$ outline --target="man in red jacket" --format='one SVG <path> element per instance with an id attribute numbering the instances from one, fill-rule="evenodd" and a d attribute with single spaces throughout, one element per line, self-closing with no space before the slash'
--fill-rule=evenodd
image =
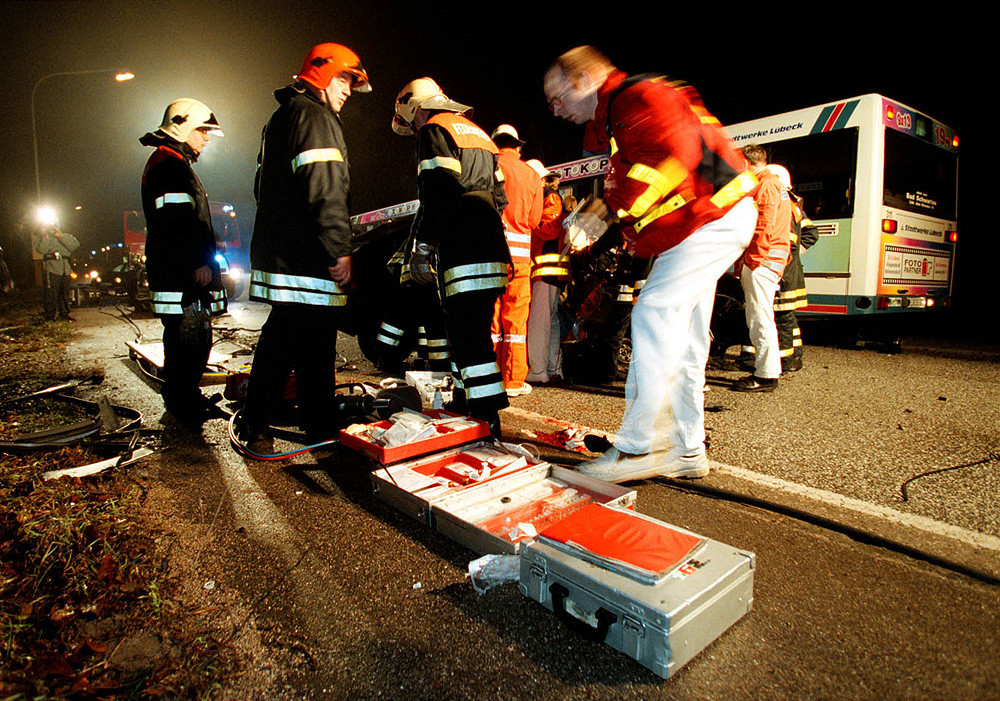
<path id="1" fill-rule="evenodd" d="M 545 74 L 544 91 L 553 114 L 586 126 L 584 147 L 592 153 L 610 149 L 610 167 L 603 192 L 608 208 L 620 218 L 622 235 L 636 256 L 656 258 L 633 310 L 631 325 L 633 352 L 626 383 L 626 410 L 612 447 L 603 456 L 582 466 L 582 471 L 608 481 L 619 482 L 657 476 L 703 477 L 710 470 L 705 451 L 703 390 L 709 346 L 709 329 L 716 282 L 748 245 L 757 215 L 750 195 L 758 185 L 741 154 L 733 148 L 720 123 L 707 111 L 693 88 L 656 75 L 626 76 L 595 48 L 583 46 L 561 55 Z"/>

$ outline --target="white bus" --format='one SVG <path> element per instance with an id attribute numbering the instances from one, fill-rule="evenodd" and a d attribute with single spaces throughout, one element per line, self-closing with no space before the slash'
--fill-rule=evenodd
<path id="1" fill-rule="evenodd" d="M 800 312 L 815 315 L 874 315 L 946 307 L 950 302 L 957 231 L 958 138 L 954 130 L 905 105 L 877 94 L 871 94 L 731 125 L 726 127 L 737 148 L 754 142 L 765 147 L 771 162 L 785 166 L 791 173 L 793 190 L 804 199 L 805 212 L 820 229 L 819 241 L 802 255 L 810 304 Z"/>

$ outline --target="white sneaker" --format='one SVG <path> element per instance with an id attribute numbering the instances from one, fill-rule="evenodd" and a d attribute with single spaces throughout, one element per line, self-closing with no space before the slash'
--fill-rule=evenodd
<path id="1" fill-rule="evenodd" d="M 510 387 L 505 390 L 508 397 L 514 397 L 529 394 L 532 390 L 531 385 L 525 382 L 519 387 Z"/>
<path id="2" fill-rule="evenodd" d="M 711 470 L 705 453 L 694 456 L 673 456 L 667 451 L 658 451 L 640 455 L 624 454 L 613 446 L 600 457 L 582 464 L 577 469 L 584 474 L 609 482 L 618 483 L 645 479 L 657 476 L 671 477 L 698 478 L 707 476 Z"/>

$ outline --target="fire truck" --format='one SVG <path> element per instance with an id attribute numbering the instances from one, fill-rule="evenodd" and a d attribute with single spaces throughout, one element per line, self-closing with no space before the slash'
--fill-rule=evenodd
<path id="1" fill-rule="evenodd" d="M 249 285 L 249 241 L 243 239 L 235 208 L 230 202 L 210 202 L 210 210 L 217 243 L 217 257 L 222 273 L 227 295 L 230 300 L 238 300 L 246 295 Z M 124 241 L 130 260 L 134 260 L 140 265 L 144 262 L 146 235 L 147 234 L 144 213 L 140 211 L 124 211 Z"/>

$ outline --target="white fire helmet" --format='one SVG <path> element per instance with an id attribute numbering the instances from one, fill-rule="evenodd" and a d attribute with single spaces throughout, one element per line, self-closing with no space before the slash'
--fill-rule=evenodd
<path id="1" fill-rule="evenodd" d="M 499 137 L 504 136 L 512 140 L 519 146 L 523 146 L 525 142 L 521 140 L 517 131 L 516 128 L 509 124 L 501 124 L 495 129 L 491 135 L 491 139 L 495 140 Z"/>
<path id="2" fill-rule="evenodd" d="M 783 187 L 787 190 L 792 190 L 790 174 L 786 168 L 780 165 L 774 164 L 770 164 L 765 167 L 776 176 L 777 176 Z"/>
<path id="3" fill-rule="evenodd" d="M 471 111 L 471 107 L 451 100 L 446 96 L 436 82 L 430 78 L 424 77 L 412 81 L 403 88 L 398 95 L 395 104 L 395 113 L 392 123 L 392 128 L 395 133 L 402 135 L 410 135 L 414 133 L 413 122 L 418 110 L 422 108 L 428 110 L 441 110 L 464 114 Z"/>
<path id="4" fill-rule="evenodd" d="M 210 128 L 213 135 L 223 136 L 219 122 L 209 107 L 194 98 L 181 98 L 170 103 L 165 111 L 162 122 L 157 130 L 182 143 L 186 142 L 192 131 L 201 128 Z"/>
<path id="5" fill-rule="evenodd" d="M 536 159 L 531 159 L 525 162 L 531 168 L 538 174 L 540 178 L 544 179 L 549 176 L 559 174 L 555 171 L 551 171 L 544 166 L 540 160 Z"/>

